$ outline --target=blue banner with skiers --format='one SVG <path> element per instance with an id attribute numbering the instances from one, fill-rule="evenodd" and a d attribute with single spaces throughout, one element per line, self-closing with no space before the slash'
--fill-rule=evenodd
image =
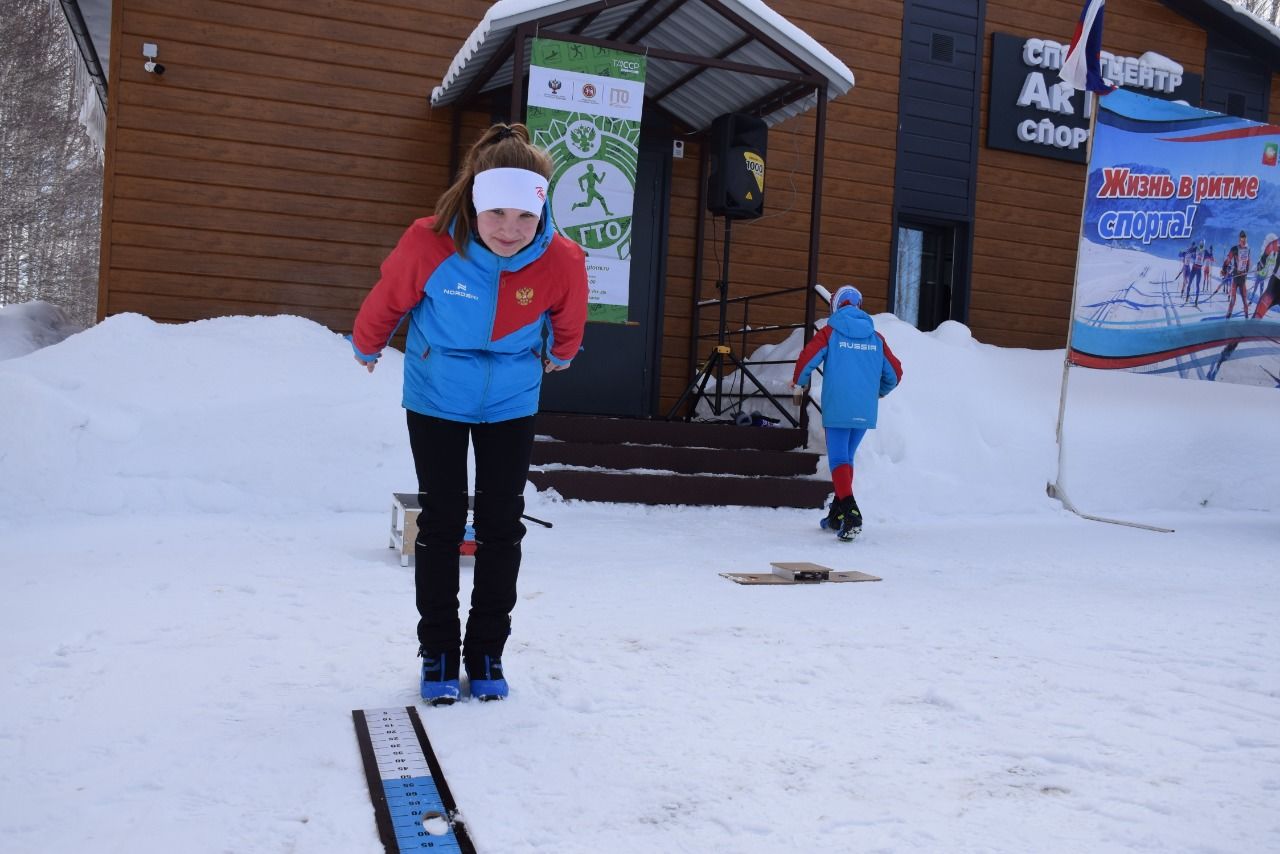
<path id="1" fill-rule="evenodd" d="M 1074 303 L 1069 359 L 1075 365 L 1280 388 L 1280 277 L 1276 268 L 1280 249 L 1280 128 L 1120 90 L 1100 98 L 1089 168 Z"/>

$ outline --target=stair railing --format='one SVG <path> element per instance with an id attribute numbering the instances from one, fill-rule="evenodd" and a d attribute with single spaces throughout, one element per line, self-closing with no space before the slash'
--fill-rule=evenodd
<path id="1" fill-rule="evenodd" d="M 718 298 L 696 301 L 694 305 L 693 327 L 697 328 L 697 319 L 702 309 L 724 305 L 736 307 L 737 327 L 724 329 L 725 338 L 735 338 L 739 341 L 738 348 L 743 357 L 740 361 L 744 366 L 791 364 L 792 360 L 750 360 L 746 358 L 752 337 L 807 327 L 804 322 L 790 323 L 778 323 L 755 327 L 750 324 L 752 306 L 759 300 L 772 299 L 782 295 L 809 291 L 806 285 L 772 290 L 766 292 L 723 299 Z M 807 429 L 807 417 L 805 408 L 801 408 L 799 420 L 774 397 L 755 389 L 747 391 L 744 374 L 740 370 L 736 379 L 737 392 L 729 392 L 730 396 L 737 398 L 737 410 L 745 413 L 744 405 L 748 399 L 763 398 L 765 403 L 779 411 L 787 422 Z M 699 342 L 712 339 L 719 340 L 722 333 L 718 330 L 696 335 L 691 351 L 700 351 Z M 810 313 L 809 305 L 812 301 L 812 293 L 806 293 L 806 314 Z M 808 329 L 805 342 L 812 336 L 814 330 Z M 722 393 L 732 387 L 727 385 L 726 389 L 717 389 Z M 696 398 L 690 403 L 696 407 Z"/>

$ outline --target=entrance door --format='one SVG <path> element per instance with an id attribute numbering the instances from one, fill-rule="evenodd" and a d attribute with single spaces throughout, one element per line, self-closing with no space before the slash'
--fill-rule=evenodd
<path id="1" fill-rule="evenodd" d="M 893 313 L 901 320 L 923 331 L 930 331 L 952 316 L 952 288 L 955 263 L 956 227 L 901 223 L 897 235 L 897 257 L 893 305 Z"/>
<path id="2" fill-rule="evenodd" d="M 588 322 L 582 349 L 568 370 L 544 375 L 540 407 L 545 411 L 635 417 L 647 417 L 654 414 L 657 403 L 657 372 L 662 322 L 671 163 L 671 128 L 660 116 L 646 115 L 642 121 L 633 212 L 628 323 Z"/>

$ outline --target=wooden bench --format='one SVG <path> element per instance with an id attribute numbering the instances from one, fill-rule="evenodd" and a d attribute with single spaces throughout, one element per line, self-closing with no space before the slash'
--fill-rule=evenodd
<path id="1" fill-rule="evenodd" d="M 418 529 L 417 521 L 421 511 L 418 493 L 393 493 L 393 501 L 391 511 L 390 548 L 399 550 L 400 566 L 407 566 L 414 555 Z M 469 517 L 463 539 L 459 547 L 459 553 L 465 559 L 473 562 L 476 546 L 472 524 Z"/>

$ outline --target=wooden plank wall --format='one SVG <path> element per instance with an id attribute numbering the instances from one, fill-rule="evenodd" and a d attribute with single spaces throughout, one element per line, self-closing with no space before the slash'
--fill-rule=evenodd
<path id="1" fill-rule="evenodd" d="M 450 110 L 430 111 L 427 96 L 490 4 L 468 0 L 428 13 L 418 0 L 328 0 L 321 4 L 290 0 L 115 0 L 112 74 L 112 144 L 107 157 L 100 314 L 136 311 L 167 322 L 230 314 L 296 313 L 344 332 L 384 257 L 409 221 L 428 212 L 447 181 Z M 854 0 L 859 27 L 831 28 L 831 21 L 850 20 L 850 8 L 838 2 L 785 0 L 774 7 L 803 29 L 829 32 L 824 45 L 857 71 L 857 88 L 829 106 L 820 282 L 859 281 L 873 310 L 884 309 L 895 136 L 901 9 L 875 0 Z M 815 118 L 812 112 L 770 131 L 766 218 L 734 227 L 730 274 L 731 297 L 806 284 Z M 698 145 L 674 165 L 660 407 L 665 412 L 688 382 L 696 216 L 707 217 L 708 243 L 702 298 L 716 296 L 723 222 L 697 210 Z M 803 320 L 802 295 L 752 304 L 751 326 Z M 162 78 L 142 70 L 141 43 L 157 43 L 167 72 Z M 488 122 L 487 114 L 467 113 L 464 144 Z M 714 310 L 703 313 L 702 332 L 714 333 Z M 776 335 L 751 338 L 745 351 L 780 338 Z"/>
<path id="2" fill-rule="evenodd" d="M 448 181 L 451 110 L 431 111 L 428 95 L 490 4 L 480 0 L 427 5 L 417 0 L 114 0 L 109 144 L 104 185 L 104 237 L 100 313 L 136 311 L 167 322 L 231 314 L 297 313 L 344 332 L 388 251 L 411 219 L 427 214 Z M 856 87 L 828 106 L 818 282 L 856 282 L 872 313 L 887 310 L 903 6 L 878 0 L 773 0 L 772 8 L 811 34 L 855 72 Z M 970 324 L 976 338 L 1000 346 L 1063 347 L 1070 303 L 1084 168 L 1080 165 L 986 148 L 980 145 Z M 769 130 L 765 218 L 735 224 L 730 259 L 730 297 L 806 285 L 815 116 L 812 111 Z M 691 378 L 689 355 L 696 222 L 705 217 L 708 243 L 700 297 L 714 299 L 722 254 L 722 222 L 697 209 L 698 145 L 691 139 L 683 159 L 674 161 L 661 369 L 661 413 L 667 410 Z M 1206 33 L 1156 0 L 1112 0 L 1107 7 L 1105 47 L 1132 56 L 1156 48 L 1200 74 Z M 992 31 L 1069 39 L 1080 4 L 1063 0 L 1031 8 L 1021 0 L 988 0 L 980 140 L 985 142 Z M 804 298 L 799 294 L 752 304 L 751 326 L 801 322 Z M 161 78 L 143 71 L 142 42 L 156 42 L 167 73 Z M 776 333 L 732 342 L 739 355 L 785 337 Z M 489 121 L 478 111 L 465 115 L 464 145 Z M 714 333 L 716 310 L 703 311 L 700 332 Z M 1280 113 L 1280 85 L 1272 85 L 1272 111 Z M 692 348 L 703 358 L 713 342 L 706 338 Z"/>
<path id="3" fill-rule="evenodd" d="M 1084 165 L 985 147 L 990 98 L 991 33 L 1006 32 L 1020 36 L 1050 38 L 1068 44 L 1078 19 L 1080 4 L 1064 2 L 1031 6 L 1021 0 L 987 0 L 978 180 L 969 325 L 976 339 L 1001 346 L 1036 348 L 1064 347 L 1069 320 L 1083 195 Z M 1182 64 L 1187 71 L 1203 74 L 1205 31 L 1155 0 L 1111 0 L 1106 6 L 1103 46 L 1111 53 L 1135 57 L 1153 49 Z"/>
<path id="4" fill-rule="evenodd" d="M 339 330 L 348 328 L 358 303 L 377 276 L 377 266 L 411 220 L 428 213 L 448 179 L 449 110 L 430 111 L 428 95 L 489 4 L 480 0 L 455 0 L 442 11 L 430 11 L 418 0 L 323 0 L 255 0 L 250 4 L 205 0 L 116 0 L 111 68 L 112 142 L 106 165 L 101 314 L 137 311 L 166 322 L 230 314 L 298 313 Z M 164 77 L 143 71 L 142 43 L 157 43 Z"/>

